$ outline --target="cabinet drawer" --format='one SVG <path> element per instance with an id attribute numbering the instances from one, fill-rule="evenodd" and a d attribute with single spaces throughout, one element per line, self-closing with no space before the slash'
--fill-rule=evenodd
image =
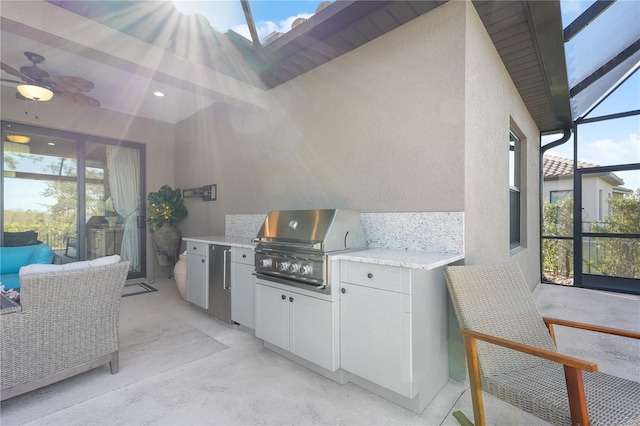
<path id="1" fill-rule="evenodd" d="M 340 270 L 340 281 L 375 288 L 403 293 L 410 294 L 410 270 L 406 268 L 395 267 L 348 261 L 341 261 Z"/>
<path id="2" fill-rule="evenodd" d="M 206 256 L 207 254 L 208 245 L 207 243 L 199 242 L 188 241 L 186 242 L 187 252 L 189 254 L 193 254 L 202 256 Z"/>
<path id="3" fill-rule="evenodd" d="M 231 261 L 245 264 L 254 265 L 254 253 L 252 249 L 237 247 L 231 247 Z"/>

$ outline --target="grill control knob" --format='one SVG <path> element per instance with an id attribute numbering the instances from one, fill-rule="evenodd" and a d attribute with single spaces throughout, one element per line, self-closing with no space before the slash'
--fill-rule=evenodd
<path id="1" fill-rule="evenodd" d="M 310 275 L 312 271 L 312 267 L 310 265 L 306 264 L 300 267 L 300 273 L 303 275 Z"/>
<path id="2" fill-rule="evenodd" d="M 300 265 L 296 263 L 292 263 L 289 268 L 289 272 L 293 273 L 297 273 L 300 269 Z"/>
<path id="3" fill-rule="evenodd" d="M 288 261 L 283 261 L 278 264 L 278 269 L 283 272 L 288 270 L 290 265 Z"/>
<path id="4" fill-rule="evenodd" d="M 270 259 L 261 259 L 260 261 L 260 265 L 265 268 L 271 267 L 272 265 L 272 260 Z"/>

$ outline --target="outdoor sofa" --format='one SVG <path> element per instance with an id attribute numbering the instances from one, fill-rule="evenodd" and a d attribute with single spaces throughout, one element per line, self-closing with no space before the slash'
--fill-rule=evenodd
<path id="1" fill-rule="evenodd" d="M 120 262 L 120 257 L 116 255 L 83 262 L 76 262 L 63 265 L 31 265 L 21 269 L 20 307 L 16 309 L 5 309 L 0 316 L 0 325 L 2 332 L 0 383 L 0 400 L 4 400 L 42 387 L 108 363 L 112 374 L 118 373 L 118 334 L 120 302 L 129 267 L 129 262 Z"/>

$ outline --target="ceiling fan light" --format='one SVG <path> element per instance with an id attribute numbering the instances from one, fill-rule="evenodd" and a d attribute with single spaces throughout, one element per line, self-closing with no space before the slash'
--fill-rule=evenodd
<path id="1" fill-rule="evenodd" d="M 30 137 L 21 135 L 9 134 L 8 136 L 7 134 L 7 139 L 12 142 L 17 143 L 23 144 L 27 144 L 31 141 Z"/>
<path id="2" fill-rule="evenodd" d="M 31 100 L 40 101 L 49 101 L 53 96 L 53 92 L 47 88 L 35 85 L 27 84 L 22 84 L 17 86 L 18 92 L 24 97 Z"/>

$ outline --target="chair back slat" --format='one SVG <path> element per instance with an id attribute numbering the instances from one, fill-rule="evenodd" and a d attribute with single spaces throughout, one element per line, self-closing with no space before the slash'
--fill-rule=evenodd
<path id="1" fill-rule="evenodd" d="M 503 263 L 505 264 L 482 265 L 450 266 L 445 269 L 447 284 L 456 314 L 461 328 L 475 331 L 554 351 L 556 349 L 540 314 L 535 304 L 531 293 L 517 263 Z M 478 351 L 482 376 L 505 373 L 535 366 L 542 362 L 539 358 L 482 342 L 478 342 Z"/>

